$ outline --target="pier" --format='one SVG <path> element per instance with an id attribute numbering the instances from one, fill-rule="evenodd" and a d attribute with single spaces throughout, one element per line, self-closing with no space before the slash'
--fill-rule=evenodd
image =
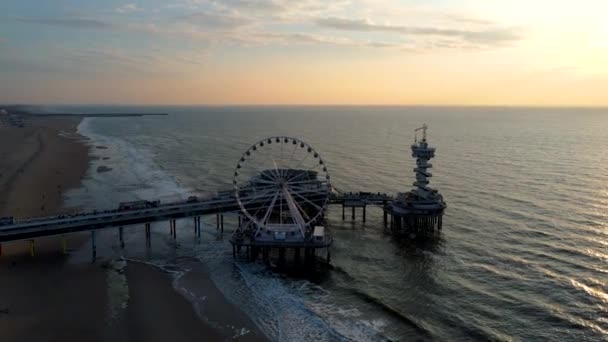
<path id="1" fill-rule="evenodd" d="M 134 228 L 143 226 L 145 230 L 145 238 L 150 238 L 150 224 L 154 222 L 168 222 L 169 234 L 175 237 L 177 233 L 176 220 L 185 219 L 193 219 L 195 229 L 194 234 L 199 237 L 201 233 L 201 216 L 216 216 L 216 229 L 222 233 L 224 229 L 224 215 L 230 213 L 240 213 L 240 208 L 233 194 L 224 190 L 219 195 L 193 202 L 183 201 L 163 204 L 156 207 L 142 209 L 97 211 L 78 213 L 77 214 L 35 218 L 24 220 L 17 220 L 10 224 L 0 225 L 0 256 L 2 250 L 1 243 L 23 240 L 33 241 L 37 238 L 52 236 L 58 236 L 72 233 L 92 231 L 102 229 L 115 228 L 119 229 L 119 243 L 124 244 L 123 237 L 125 228 Z M 330 204 L 340 205 L 361 195 L 332 195 Z M 360 197 L 360 202 L 375 203 L 385 200 L 389 200 L 389 196 L 371 197 L 365 195 Z M 257 201 L 250 204 L 259 206 L 269 199 L 269 195 L 261 197 L 257 197 Z M 253 200 L 254 196 L 244 197 L 245 200 Z M 238 219 L 244 221 L 240 215 Z"/>
<path id="2" fill-rule="evenodd" d="M 254 260 L 261 256 L 266 261 L 273 253 L 281 263 L 290 254 L 297 263 L 303 255 L 305 263 L 315 261 L 318 249 L 324 250 L 326 261 L 330 261 L 330 247 L 334 241 L 330 230 L 324 226 L 326 213 L 330 205 L 341 205 L 343 221 L 350 210 L 350 219 L 355 220 L 357 209 L 361 212 L 362 221 L 366 222 L 368 205 L 383 208 L 383 225 L 387 228 L 389 216 L 391 232 L 425 232 L 436 228 L 441 229 L 445 203 L 437 191 L 428 187 L 429 167 L 428 160 L 434 156 L 434 149 L 427 146 L 425 127 L 423 140 L 418 144 L 412 145 L 412 152 L 417 159 L 415 190 L 407 193 L 399 193 L 396 198 L 384 193 L 358 192 L 339 192 L 331 186 L 325 163 L 314 149 L 299 139 L 287 137 L 273 137 L 262 140 L 250 147 L 239 160 L 234 172 L 233 189 L 219 192 L 215 195 L 206 198 L 190 197 L 186 200 L 160 204 L 159 200 L 120 203 L 117 209 L 21 220 L 10 218 L 0 218 L 0 256 L 2 252 L 2 243 L 21 240 L 30 240 L 30 255 L 35 256 L 35 238 L 63 235 L 80 232 L 90 232 L 93 261 L 97 255 L 96 230 L 117 228 L 120 246 L 124 249 L 124 229 L 144 226 L 144 239 L 149 247 L 151 238 L 151 223 L 156 222 L 168 222 L 168 233 L 174 239 L 178 238 L 177 220 L 192 219 L 194 228 L 193 236 L 201 238 L 201 217 L 214 214 L 218 233 L 224 233 L 224 214 L 237 213 L 238 224 L 230 240 L 235 258 L 244 255 L 249 260 Z M 257 165 L 248 171 L 247 162 L 271 144 L 280 145 L 281 158 L 284 150 L 291 150 L 291 158 L 298 151 L 306 156 L 296 158 L 301 162 L 309 157 L 313 165 L 302 168 L 290 168 L 278 167 L 275 161 L 280 159 L 271 158 L 273 165 L 261 171 Z M 66 251 L 65 240 L 62 240 L 62 251 Z"/>

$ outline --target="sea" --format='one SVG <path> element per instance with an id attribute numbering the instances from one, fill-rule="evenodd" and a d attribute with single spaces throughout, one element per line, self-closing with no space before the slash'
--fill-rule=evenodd
<path id="1" fill-rule="evenodd" d="M 384 233 L 381 208 L 369 207 L 365 224 L 360 217 L 342 219 L 341 207 L 329 207 L 325 224 L 334 236 L 331 266 L 309 275 L 284 273 L 261 263 L 233 260 L 229 239 L 236 226 L 236 216 L 227 214 L 224 233 L 216 231 L 215 216 L 204 217 L 202 238 L 195 238 L 192 220 L 178 220 L 177 241 L 171 239 L 167 222 L 152 224 L 152 247 L 145 246 L 143 227 L 125 228 L 125 249 L 121 249 L 114 228 L 99 233 L 98 255 L 113 265 L 109 277 L 111 303 L 108 315 L 119 314 L 128 303 L 128 283 L 120 271 L 126 261 L 139 261 L 154 265 L 173 276 L 173 287 L 191 302 L 203 321 L 220 325 L 204 313 L 205 295 L 201 289 L 189 288 L 179 280 L 192 269 L 192 259 L 198 260 L 227 299 L 244 312 L 273 341 L 608 341 L 608 109 L 488 107 L 313 106 L 62 106 L 47 110 L 89 113 L 169 113 L 165 116 L 84 118 L 77 131 L 88 138 L 94 160 L 81 188 L 66 193 L 66 204 L 84 210 L 114 209 L 120 201 L 144 199 L 168 202 L 193 196 L 210 196 L 218 191 L 231 189 L 235 166 L 245 151 L 256 142 L 270 136 L 295 136 L 311 145 L 325 161 L 334 187 L 344 192 L 368 191 L 393 194 L 411 189 L 416 165 L 409 149 L 415 138 L 414 129 L 425 123 L 429 126 L 427 139 L 437 150 L 433 163 L 431 186 L 441 191 L 448 205 L 440 234 L 425 240 L 409 240 Z M 89 258 L 89 246 L 73 253 L 72 263 Z M 237 327 L 219 327 L 243 334 L 248 333 Z M 112 170 L 98 173 L 100 165 Z"/>

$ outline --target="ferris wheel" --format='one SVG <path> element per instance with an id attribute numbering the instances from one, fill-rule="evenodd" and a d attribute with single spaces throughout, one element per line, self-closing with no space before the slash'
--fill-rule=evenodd
<path id="1" fill-rule="evenodd" d="M 240 159 L 235 168 L 233 183 L 236 199 L 242 212 L 253 225 L 256 233 L 262 230 L 278 232 L 299 232 L 303 238 L 313 225 L 320 219 L 328 204 L 331 189 L 330 180 L 326 164 L 317 152 L 305 142 L 296 138 L 280 136 L 263 139 L 249 147 Z"/>

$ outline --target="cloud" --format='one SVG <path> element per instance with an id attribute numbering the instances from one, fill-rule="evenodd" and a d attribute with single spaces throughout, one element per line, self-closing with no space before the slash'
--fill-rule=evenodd
<path id="1" fill-rule="evenodd" d="M 252 22 L 252 20 L 237 14 L 226 12 L 215 13 L 211 12 L 198 12 L 192 14 L 176 17 L 174 21 L 186 23 L 208 29 L 231 29 L 247 25 Z"/>
<path id="2" fill-rule="evenodd" d="M 522 39 L 516 30 L 505 28 L 491 28 L 479 30 L 468 30 L 444 28 L 409 26 L 386 24 L 377 24 L 365 19 L 353 19 L 333 17 L 315 19 L 315 22 L 320 26 L 339 30 L 373 32 L 384 32 L 408 35 L 427 36 L 458 37 L 471 43 L 475 43 L 492 45 L 512 42 Z"/>
<path id="3" fill-rule="evenodd" d="M 137 6 L 137 4 L 133 3 L 129 3 L 115 8 L 114 11 L 122 14 L 132 12 L 142 11 L 143 9 Z"/>
<path id="4" fill-rule="evenodd" d="M 6 38 L 0 37 L 0 44 L 5 43 L 9 42 L 8 41 Z"/>
<path id="5" fill-rule="evenodd" d="M 144 51 L 134 51 L 122 49 L 111 46 L 105 46 L 101 45 L 85 49 L 73 50 L 64 51 L 64 58 L 69 61 L 72 65 L 84 71 L 94 73 L 105 73 L 109 71 L 116 72 L 134 73 L 143 76 L 175 76 L 180 70 L 184 72 L 198 68 L 206 64 L 208 57 L 208 52 L 204 49 L 195 49 L 188 51 L 180 52 L 174 51 L 168 52 L 161 49 L 149 48 Z"/>
<path id="6" fill-rule="evenodd" d="M 297 44 L 320 45 L 332 46 L 351 47 L 391 48 L 408 48 L 405 44 L 399 43 L 363 40 L 358 40 L 349 38 L 316 34 L 298 33 L 282 33 L 260 32 L 241 37 L 241 42 L 245 42 L 257 44 L 277 44 L 290 45 Z"/>
<path id="7" fill-rule="evenodd" d="M 491 21 L 483 19 L 474 18 L 462 15 L 454 14 L 448 14 L 450 15 L 446 15 L 446 18 L 454 22 L 467 24 L 482 25 L 493 25 L 495 24 Z"/>
<path id="8" fill-rule="evenodd" d="M 25 23 L 40 24 L 52 26 L 56 26 L 68 28 L 89 29 L 108 29 L 113 28 L 112 24 L 102 21 L 94 19 L 74 17 L 72 18 L 18 18 L 14 20 Z"/>
<path id="9" fill-rule="evenodd" d="M 58 73 L 66 71 L 66 70 L 59 67 L 51 64 L 47 62 L 40 63 L 35 61 L 24 60 L 23 58 L 3 57 L 0 56 L 0 73 L 26 73 L 30 74 L 47 73 Z"/>

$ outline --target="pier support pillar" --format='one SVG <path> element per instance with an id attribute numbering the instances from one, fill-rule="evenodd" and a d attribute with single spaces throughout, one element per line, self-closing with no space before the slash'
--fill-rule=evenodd
<path id="1" fill-rule="evenodd" d="M 439 216 L 438 219 L 438 229 L 441 230 L 442 228 L 442 216 Z"/>
<path id="2" fill-rule="evenodd" d="M 35 244 L 35 240 L 31 239 L 33 240 L 29 240 L 30 246 L 30 255 L 31 257 L 35 257 L 35 251 L 36 253 Z"/>
<path id="3" fill-rule="evenodd" d="M 387 213 L 384 209 L 383 211 L 383 220 L 384 228 L 387 228 L 387 222 L 388 220 Z"/>
<path id="4" fill-rule="evenodd" d="M 196 216 L 194 219 L 194 232 L 196 237 L 200 237 L 201 223 L 201 218 L 200 216 Z"/>
<path id="5" fill-rule="evenodd" d="M 92 232 L 91 230 L 91 234 L 92 252 L 92 260 L 95 261 L 96 259 L 97 250 L 96 249 L 96 232 L 94 229 Z"/>
<path id="6" fill-rule="evenodd" d="M 224 215 L 222 214 L 220 214 L 220 227 L 222 234 L 224 230 Z"/>
<path id="7" fill-rule="evenodd" d="M 2 245 L 0 242 L 0 256 L 2 256 Z"/>
<path id="8" fill-rule="evenodd" d="M 363 205 L 362 221 L 365 222 L 366 222 L 366 204 Z"/>
<path id="9" fill-rule="evenodd" d="M 220 216 L 219 212 L 217 213 L 216 214 L 216 230 L 219 230 L 220 228 Z"/>
<path id="10" fill-rule="evenodd" d="M 123 227 L 119 227 L 119 238 L 120 246 L 123 250 L 124 248 L 124 240 L 123 229 L 124 231 Z"/>
<path id="11" fill-rule="evenodd" d="M 174 240 L 175 238 L 176 240 L 176 221 L 177 220 L 173 219 L 169 221 L 170 223 L 170 233 Z"/>
<path id="12" fill-rule="evenodd" d="M 343 203 L 342 206 L 342 220 L 345 220 L 345 207 Z"/>
<path id="13" fill-rule="evenodd" d="M 145 236 L 147 245 L 151 244 L 150 243 L 151 231 L 150 223 L 146 223 L 145 226 Z"/>
<path id="14" fill-rule="evenodd" d="M 354 206 L 350 209 L 352 209 L 352 213 L 351 218 L 353 220 L 355 220 L 355 206 Z"/>
<path id="15" fill-rule="evenodd" d="M 62 244 L 62 254 L 66 255 L 67 253 L 67 243 L 65 237 L 66 236 L 62 236 L 61 242 Z"/>

